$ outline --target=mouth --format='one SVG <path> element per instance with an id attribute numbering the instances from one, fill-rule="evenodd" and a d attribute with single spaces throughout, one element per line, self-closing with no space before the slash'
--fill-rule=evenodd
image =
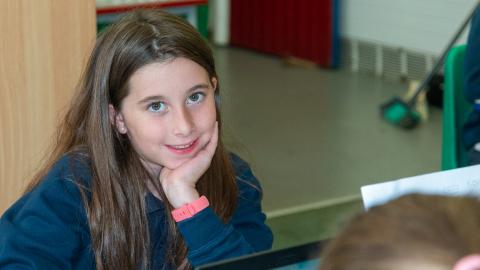
<path id="1" fill-rule="evenodd" d="M 174 145 L 166 145 L 167 148 L 171 151 L 176 154 L 188 154 L 193 152 L 198 143 L 198 139 L 186 144 Z"/>

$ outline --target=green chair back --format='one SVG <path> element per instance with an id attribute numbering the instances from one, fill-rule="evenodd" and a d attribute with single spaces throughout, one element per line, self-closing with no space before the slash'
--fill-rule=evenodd
<path id="1" fill-rule="evenodd" d="M 468 165 L 467 154 L 462 144 L 460 133 L 463 125 L 472 109 L 472 105 L 466 101 L 463 91 L 464 84 L 463 77 L 463 67 L 466 45 L 459 45 L 452 48 L 447 56 L 444 68 L 444 73 L 445 77 L 444 84 L 443 109 L 442 150 L 442 170 L 454 169 Z"/>

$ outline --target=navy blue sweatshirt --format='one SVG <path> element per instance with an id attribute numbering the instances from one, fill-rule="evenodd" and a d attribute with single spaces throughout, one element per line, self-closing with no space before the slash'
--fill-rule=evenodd
<path id="1" fill-rule="evenodd" d="M 480 9 L 477 9 L 471 21 L 470 30 L 465 54 L 464 67 L 464 93 L 466 98 L 469 102 L 473 103 L 480 98 Z M 469 115 L 462 129 L 462 133 L 461 135 L 463 144 L 467 150 L 473 147 L 478 142 L 480 142 L 480 110 L 473 110 Z"/>
<path id="2" fill-rule="evenodd" d="M 80 193 L 74 179 L 80 178 L 88 183 L 91 179 L 90 171 L 86 165 L 67 156 L 59 160 L 36 188 L 23 196 L 6 211 L 0 220 L 0 269 L 95 269 L 95 260 L 91 246 L 91 241 L 85 209 Z M 233 164 L 236 172 L 238 191 L 237 207 L 229 223 L 225 225 L 209 206 L 192 217 L 178 223 L 178 228 L 188 248 L 188 258 L 193 266 L 264 250 L 271 248 L 273 239 L 271 231 L 265 224 L 265 216 L 261 208 L 261 192 L 260 185 L 247 164 L 237 156 L 232 155 Z M 167 232 L 166 221 L 166 212 L 162 202 L 150 193 L 146 197 L 147 212 L 151 242 L 152 269 L 163 269 L 165 265 L 165 253 Z"/>

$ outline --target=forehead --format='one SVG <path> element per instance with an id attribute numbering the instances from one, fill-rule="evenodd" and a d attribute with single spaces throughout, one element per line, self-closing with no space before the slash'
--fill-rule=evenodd
<path id="1" fill-rule="evenodd" d="M 188 91 L 192 87 L 199 84 L 210 84 L 210 77 L 206 70 L 201 66 L 195 62 L 186 58 L 181 57 L 163 62 L 157 62 L 145 65 L 132 74 L 129 80 L 129 96 L 140 98 L 150 95 L 161 95 L 163 96 L 180 92 Z"/>

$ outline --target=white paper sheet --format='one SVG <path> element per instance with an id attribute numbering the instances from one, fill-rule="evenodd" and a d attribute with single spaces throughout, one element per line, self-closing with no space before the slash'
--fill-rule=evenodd
<path id="1" fill-rule="evenodd" d="M 377 205 L 383 204 L 400 196 L 413 193 L 418 193 L 438 195 L 444 195 L 459 196 L 463 195 L 480 197 L 480 165 L 473 166 L 445 171 L 422 175 L 407 178 L 403 178 L 398 180 L 365 186 L 361 188 L 362 197 L 365 210 Z"/>

